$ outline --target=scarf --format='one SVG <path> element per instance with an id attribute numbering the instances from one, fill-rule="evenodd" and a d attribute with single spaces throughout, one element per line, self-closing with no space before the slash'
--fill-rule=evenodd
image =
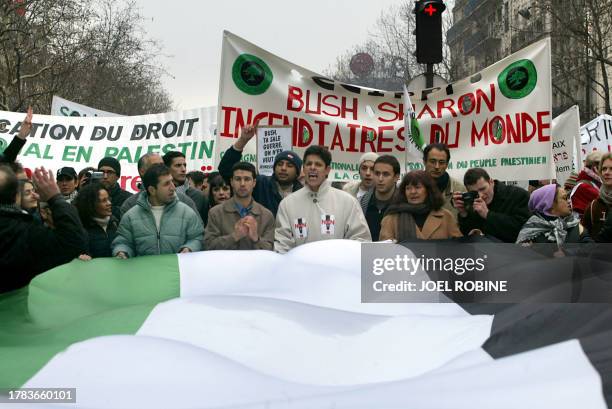
<path id="1" fill-rule="evenodd" d="M 182 185 L 176 187 L 176 191 L 177 195 L 179 193 L 186 194 L 186 191 L 190 188 L 189 183 L 186 179 L 185 181 L 186 182 Z"/>
<path id="2" fill-rule="evenodd" d="M 600 194 L 599 194 L 601 199 L 606 205 L 611 206 L 612 206 L 612 189 L 607 187 L 603 184 L 600 190 Z"/>
<path id="3" fill-rule="evenodd" d="M 76 197 L 78 195 L 78 191 L 76 190 L 73 191 L 73 192 L 68 195 L 62 195 L 65 200 L 69 203 L 73 203 L 72 202 Z"/>
<path id="4" fill-rule="evenodd" d="M 568 230 L 578 225 L 579 221 L 578 217 L 574 214 L 564 217 L 547 218 L 540 214 L 534 214 L 525 224 L 519 233 L 516 243 L 521 243 L 530 241 L 542 234 L 550 242 L 560 245 L 564 243 L 566 239 Z"/>
<path id="5" fill-rule="evenodd" d="M 106 216 L 108 217 L 100 218 L 96 217 L 92 217 L 92 220 L 98 225 L 105 231 L 107 230 L 108 225 L 110 221 L 110 216 Z"/>
<path id="6" fill-rule="evenodd" d="M 448 186 L 449 184 L 450 178 L 449 174 L 446 172 L 436 180 L 436 184 L 439 190 L 439 191 L 443 193 Z"/>
<path id="7" fill-rule="evenodd" d="M 417 238 L 416 231 L 416 223 L 413 215 L 427 215 L 431 210 L 430 206 L 426 203 L 415 205 L 407 203 L 400 203 L 389 206 L 385 215 L 398 214 L 398 224 L 397 229 L 398 235 L 397 239 L 399 243 L 406 240 L 412 240 Z"/>
<path id="8" fill-rule="evenodd" d="M 586 167 L 582 170 L 598 185 L 596 186 L 601 186 L 602 182 L 602 181 L 599 175 L 594 171 L 589 168 L 586 168 Z"/>

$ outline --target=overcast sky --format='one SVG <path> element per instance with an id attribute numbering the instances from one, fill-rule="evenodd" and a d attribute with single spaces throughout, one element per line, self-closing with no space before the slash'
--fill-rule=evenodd
<path id="1" fill-rule="evenodd" d="M 316 72 L 321 72 L 336 60 L 337 56 L 353 46 L 362 43 L 372 29 L 381 12 L 391 6 L 401 4 L 404 0 L 312 0 L 302 2 L 282 0 L 247 1 L 243 0 L 207 1 L 186 0 L 173 2 L 157 0 L 137 0 L 146 19 L 146 28 L 150 37 L 161 41 L 165 53 L 171 57 L 161 59 L 172 76 L 164 79 L 164 85 L 171 95 L 178 110 L 217 104 L 222 34 L 223 30 L 227 30 L 281 57 Z"/>

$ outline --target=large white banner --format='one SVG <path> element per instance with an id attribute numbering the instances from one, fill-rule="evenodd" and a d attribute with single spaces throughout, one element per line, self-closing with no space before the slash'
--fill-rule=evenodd
<path id="1" fill-rule="evenodd" d="M 553 156 L 557 182 L 562 186 L 570 175 L 572 171 L 579 171 L 582 162 L 581 158 L 580 139 L 580 122 L 579 107 L 575 105 L 553 119 L 552 125 L 553 145 Z"/>
<path id="2" fill-rule="evenodd" d="M 396 155 L 401 164 L 405 162 L 405 145 L 403 93 L 375 90 L 337 82 L 278 57 L 229 32 L 224 32 L 219 100 L 219 138 L 215 155 L 216 162 L 239 135 L 240 128 L 249 122 L 264 125 L 293 125 L 293 147 L 301 155 L 308 146 L 315 144 L 328 146 L 333 156 L 331 180 L 358 180 L 358 158 L 367 151 Z M 425 90 L 411 96 L 421 133 L 412 136 L 423 145 L 439 139 L 450 146 L 452 158 L 448 171 L 459 179 L 469 167 L 484 167 L 494 178 L 509 180 L 553 177 L 551 131 L 550 40 L 542 40 L 474 75 L 440 90 Z M 244 159 L 255 162 L 255 144 L 252 140 L 246 148 Z M 423 167 L 415 161 L 407 163 L 410 169 Z"/>
<path id="3" fill-rule="evenodd" d="M 608 152 L 612 151 L 612 116 L 604 114 L 594 119 L 581 127 L 582 154 L 584 158 L 588 153 L 597 150 Z"/>
<path id="4" fill-rule="evenodd" d="M 66 116 L 78 116 L 110 117 L 121 116 L 122 115 L 97 109 L 70 101 L 57 96 L 53 96 L 51 110 L 51 115 Z"/>
<path id="5" fill-rule="evenodd" d="M 118 159 L 122 168 L 120 184 L 125 190 L 136 191 L 139 180 L 136 164 L 139 158 L 146 153 L 151 152 L 165 153 L 172 150 L 182 151 L 186 156 L 188 170 L 200 170 L 208 172 L 213 170 L 213 157 L 215 124 L 210 122 L 211 114 L 209 109 L 202 108 L 161 114 L 125 117 L 70 117 L 34 115 L 31 133 L 18 158 L 24 167 L 32 169 L 41 165 L 56 170 L 65 166 L 74 167 L 77 172 L 88 166 L 96 167 L 100 159 L 108 155 Z M 3 149 L 18 132 L 26 114 L 0 111 L 0 149 Z"/>

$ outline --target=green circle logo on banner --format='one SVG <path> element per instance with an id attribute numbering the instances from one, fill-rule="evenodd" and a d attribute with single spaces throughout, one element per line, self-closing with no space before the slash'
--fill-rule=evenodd
<path id="1" fill-rule="evenodd" d="M 422 151 L 425 144 L 425 142 L 422 135 L 421 134 L 420 128 L 416 119 L 412 117 L 410 125 L 411 131 L 410 138 L 413 143 L 418 149 Z"/>
<path id="2" fill-rule="evenodd" d="M 4 151 L 8 146 L 8 144 L 4 139 L 0 138 L 0 153 L 3 153 Z"/>
<path id="3" fill-rule="evenodd" d="M 241 54 L 235 61 L 232 68 L 232 77 L 235 84 L 240 90 L 249 95 L 259 95 L 265 92 L 269 87 L 273 80 L 273 75 L 271 70 L 267 64 L 258 57 L 248 54 Z"/>
<path id="4" fill-rule="evenodd" d="M 508 98 L 513 99 L 520 99 L 525 97 L 531 93 L 534 90 L 537 83 L 537 71 L 532 61 L 525 59 L 514 62 L 499 74 L 498 79 L 498 83 L 501 93 Z"/>

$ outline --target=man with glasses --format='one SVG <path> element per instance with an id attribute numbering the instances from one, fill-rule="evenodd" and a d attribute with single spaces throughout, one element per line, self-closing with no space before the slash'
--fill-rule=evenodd
<path id="1" fill-rule="evenodd" d="M 112 204 L 112 215 L 119 221 L 121 217 L 121 213 L 120 209 L 125 200 L 127 200 L 132 194 L 122 189 L 121 188 L 118 183 L 121 171 L 121 167 L 119 162 L 117 159 L 110 157 L 105 157 L 98 163 L 98 171 L 103 173 L 103 177 L 100 183 L 106 188 L 110 195 Z"/>
<path id="2" fill-rule="evenodd" d="M 457 221 L 457 211 L 452 203 L 453 193 L 458 192 L 466 192 L 465 186 L 459 181 L 451 177 L 446 171 L 450 158 L 450 152 L 446 144 L 436 143 L 426 146 L 423 152 L 423 159 L 426 171 L 432 176 L 444 198 L 444 203 L 443 208 L 449 210 Z"/>
<path id="3" fill-rule="evenodd" d="M 274 243 L 274 217 L 271 212 L 253 199 L 252 194 L 257 182 L 257 176 L 255 166 L 247 162 L 238 162 L 232 166 L 231 184 L 234 195 L 228 200 L 210 210 L 208 223 L 204 234 L 206 250 L 272 250 Z"/>

